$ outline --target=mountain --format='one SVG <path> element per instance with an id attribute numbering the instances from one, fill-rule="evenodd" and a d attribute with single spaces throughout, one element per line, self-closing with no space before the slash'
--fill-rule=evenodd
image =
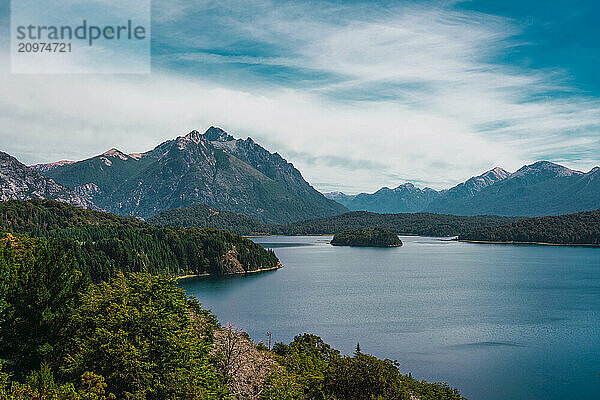
<path id="1" fill-rule="evenodd" d="M 345 203 L 347 203 L 357 196 L 358 195 L 349 195 L 339 191 L 335 191 L 337 192 L 332 192 L 324 193 L 324 196 L 329 199 L 333 200 L 347 206 Z"/>
<path id="2" fill-rule="evenodd" d="M 565 215 L 529 218 L 505 225 L 490 227 L 483 227 L 460 235 L 458 240 L 510 243 L 540 243 L 563 244 L 580 244 L 600 246 L 600 210 Z"/>
<path id="3" fill-rule="evenodd" d="M 71 204 L 85 208 L 97 208 L 90 199 L 89 197 L 82 195 L 42 175 L 35 170 L 21 163 L 15 158 L 4 152 L 0 152 L 0 201 L 15 200 L 44 199 L 51 199 Z"/>
<path id="4" fill-rule="evenodd" d="M 482 190 L 509 177 L 511 174 L 507 171 L 499 167 L 497 167 L 478 176 L 472 177 L 466 181 L 455 186 L 447 190 L 440 191 L 438 197 L 434 199 L 431 203 L 427 205 L 426 210 L 434 212 L 449 212 L 456 203 L 467 200 L 474 196 Z"/>
<path id="5" fill-rule="evenodd" d="M 439 196 L 439 192 L 429 188 L 419 189 L 409 182 L 392 189 L 385 187 L 372 194 L 363 193 L 356 195 L 348 195 L 338 192 L 326 194 L 326 197 L 339 202 L 351 210 L 367 210 L 372 212 L 385 213 L 417 212 L 422 210 L 428 206 L 433 200 Z"/>
<path id="6" fill-rule="evenodd" d="M 526 165 L 512 173 L 498 167 L 470 179 L 447 190 L 437 191 L 428 188 L 419 189 L 410 184 L 402 185 L 395 189 L 383 188 L 372 194 L 345 195 L 339 192 L 326 194 L 327 198 L 334 199 L 352 210 L 361 210 L 375 212 L 426 212 L 459 215 L 541 216 L 548 215 L 556 215 L 596 209 L 600 207 L 600 168 L 596 167 L 587 173 L 576 171 L 548 161 L 539 161 L 530 165 Z"/>
<path id="7" fill-rule="evenodd" d="M 446 212 L 459 215 L 469 215 L 486 214 L 534 216 L 556 215 L 591 210 L 600 208 L 600 181 L 597 177 L 598 173 L 593 170 L 587 173 L 572 170 L 560 165 L 546 161 L 540 161 L 533 164 L 524 166 L 504 179 L 486 187 L 470 196 L 457 199 L 442 205 L 435 203 L 430 206 L 428 210 L 434 212 Z"/>
<path id="8" fill-rule="evenodd" d="M 269 152 L 251 139 L 236 139 L 219 128 L 211 127 L 203 134 L 195 130 L 183 136 L 164 142 L 147 152 L 138 154 L 126 154 L 116 149 L 112 149 L 98 156 L 72 163 L 54 164 L 50 167 L 46 164 L 36 165 L 37 169 L 58 182 L 88 196 L 100 207 L 117 214 L 147 218 L 163 210 L 190 206 L 199 203 L 249 216 L 265 223 L 283 223 L 320 216 L 330 216 L 348 211 L 345 207 L 325 197 L 306 182 L 298 170 L 278 154 Z"/>
<path id="9" fill-rule="evenodd" d="M 74 163 L 74 161 L 66 160 L 62 160 L 60 161 L 51 163 L 30 165 L 30 167 L 36 170 L 41 173 L 44 173 L 49 171 L 57 167 Z"/>

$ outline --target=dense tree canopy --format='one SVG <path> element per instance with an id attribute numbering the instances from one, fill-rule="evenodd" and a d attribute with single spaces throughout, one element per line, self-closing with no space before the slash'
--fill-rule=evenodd
<path id="1" fill-rule="evenodd" d="M 464 232 L 472 230 L 478 227 L 502 225 L 519 219 L 512 217 L 488 216 L 461 216 L 421 213 L 380 214 L 362 211 L 356 211 L 330 217 L 297 222 L 282 226 L 273 228 L 272 233 L 291 235 L 306 234 L 334 234 L 350 230 L 373 228 L 386 229 L 400 235 L 443 236 L 454 236 Z"/>
<path id="2" fill-rule="evenodd" d="M 211 351 L 212 331 L 217 325 L 215 318 L 200 307 L 198 303 L 187 298 L 183 290 L 175 286 L 170 278 L 140 274 L 132 274 L 127 277 L 121 274 L 107 282 L 90 286 L 83 295 L 79 306 L 75 309 L 66 326 L 64 346 L 61 350 L 60 370 L 67 377 L 73 380 L 90 370 L 102 375 L 111 389 L 119 398 L 152 399 L 222 399 L 227 393 L 223 377 L 217 372 Z"/>
<path id="3" fill-rule="evenodd" d="M 501 226 L 481 228 L 459 235 L 460 240 L 497 242 L 575 244 L 600 245 L 600 210 L 557 216 L 551 216 L 526 219 Z"/>
<path id="4" fill-rule="evenodd" d="M 149 219 L 147 222 L 158 225 L 181 226 L 194 226 L 223 229 L 240 234 L 248 235 L 253 234 L 271 234 L 292 235 L 315 234 L 334 234 L 349 230 L 372 228 L 386 229 L 398 234 L 430 236 L 454 236 L 481 227 L 502 225 L 520 219 L 513 217 L 487 216 L 461 216 L 424 213 L 413 213 L 381 214 L 363 211 L 350 212 L 334 216 L 295 222 L 285 225 L 266 225 L 243 215 L 217 210 L 201 204 L 190 207 L 164 211 Z"/>
<path id="5" fill-rule="evenodd" d="M 153 226 L 133 218 L 124 218 L 111 214 L 87 210 L 49 200 L 0 202 L 0 232 L 24 233 L 58 241 L 73 253 L 78 269 L 87 277 L 95 281 L 111 277 L 118 271 L 174 275 L 203 274 L 223 274 L 277 267 L 278 260 L 274 253 L 249 240 L 229 232 L 213 229 L 162 227 Z"/>
<path id="6" fill-rule="evenodd" d="M 402 242 L 397 235 L 390 231 L 383 229 L 375 228 L 373 229 L 362 229 L 351 231 L 347 231 L 334 235 L 334 236 L 330 244 L 340 246 L 351 246 L 374 247 L 393 247 L 402 246 Z"/>
<path id="7" fill-rule="evenodd" d="M 421 400 L 465 400 L 458 391 L 444 384 L 436 384 L 421 382 L 399 372 L 397 363 L 388 359 L 382 360 L 358 351 L 352 356 L 341 356 L 339 352 L 328 345 L 315 335 L 305 334 L 297 336 L 290 345 L 278 343 L 273 350 L 279 361 L 285 368 L 285 372 L 273 375 L 268 382 L 262 398 L 270 400 L 282 399 L 339 400 L 411 400 L 417 398 Z"/>
<path id="8" fill-rule="evenodd" d="M 153 216 L 147 220 L 149 224 L 164 226 L 176 226 L 189 227 L 196 226 L 200 227 L 222 229 L 239 234 L 248 235 L 260 233 L 266 233 L 270 231 L 270 226 L 244 215 L 228 211 L 219 210 L 204 204 L 197 204 L 189 207 L 163 211 Z"/>
<path id="9" fill-rule="evenodd" d="M 0 390 L 25 398 L 37 392 L 40 398 L 75 399 L 90 391 L 106 388 L 118 398 L 145 399 L 224 399 L 228 393 L 225 380 L 218 370 L 212 352 L 213 332 L 218 326 L 216 318 L 195 301 L 188 298 L 183 290 L 175 285 L 173 278 L 142 273 L 124 274 L 120 272 L 108 282 L 86 284 L 68 252 L 57 243 L 23 237 L 8 236 L 0 242 L 0 293 L 3 305 L 0 315 L 0 358 L 2 369 L 13 382 L 10 386 L 7 375 L 0 375 Z M 54 375 L 63 383 L 55 383 Z"/>
<path id="10" fill-rule="evenodd" d="M 59 331 L 67 323 L 71 310 L 77 303 L 80 290 L 84 287 L 80 272 L 75 269 L 73 259 L 57 244 L 24 237 L 20 239 L 10 236 L 0 240 L 0 298 L 3 304 L 0 310 L 0 350 L 4 364 L 3 368 L 19 379 L 40 365 L 42 361 L 51 359 L 55 353 L 55 346 L 59 337 Z"/>

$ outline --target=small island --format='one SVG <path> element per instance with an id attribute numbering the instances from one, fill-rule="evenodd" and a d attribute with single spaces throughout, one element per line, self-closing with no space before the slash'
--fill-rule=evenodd
<path id="1" fill-rule="evenodd" d="M 362 229 L 342 232 L 335 235 L 330 243 L 331 245 L 338 246 L 350 246 L 373 247 L 397 247 L 402 246 L 402 242 L 396 234 L 388 230 L 377 228 L 371 229 Z"/>

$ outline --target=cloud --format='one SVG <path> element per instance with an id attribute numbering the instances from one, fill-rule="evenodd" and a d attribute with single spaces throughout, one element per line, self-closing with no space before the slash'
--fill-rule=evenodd
<path id="1" fill-rule="evenodd" d="M 455 11 L 449 6 L 376 6 L 372 4 L 341 5 L 326 3 L 319 7 L 290 2 L 206 2 L 197 3 L 154 3 L 153 29 L 155 62 L 152 76 L 36 76 L 0 75 L 0 134 L 3 148 L 29 163 L 90 156 L 115 146 L 130 152 L 147 150 L 162 140 L 217 124 L 239 137 L 249 136 L 294 163 L 309 181 L 322 190 L 373 191 L 382 186 L 394 187 L 407 180 L 436 188 L 444 188 L 498 165 L 513 170 L 528 162 L 548 158 L 585 170 L 598 163 L 599 149 L 600 101 L 580 94 L 571 86 L 566 71 L 522 70 L 496 61 L 520 44 L 515 38 L 521 29 L 513 21 L 489 15 Z"/>

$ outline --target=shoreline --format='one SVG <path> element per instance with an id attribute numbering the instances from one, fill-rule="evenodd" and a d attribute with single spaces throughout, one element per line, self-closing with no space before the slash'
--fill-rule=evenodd
<path id="1" fill-rule="evenodd" d="M 365 245 L 345 244 L 337 244 L 329 243 L 330 245 L 338 247 L 357 247 L 378 248 L 391 248 L 402 247 L 403 243 L 391 245 Z"/>
<path id="2" fill-rule="evenodd" d="M 175 280 L 178 281 L 184 279 L 196 278 L 201 277 L 222 277 L 242 275 L 251 275 L 270 271 L 274 271 L 285 267 L 282 264 L 278 263 L 278 266 L 272 267 L 247 271 L 230 273 L 218 275 L 206 273 L 198 274 L 190 274 L 176 277 Z"/>
<path id="3" fill-rule="evenodd" d="M 325 233 L 322 233 L 318 234 L 275 234 L 255 235 L 242 235 L 243 237 L 248 238 L 272 237 L 287 237 L 308 236 L 334 236 L 334 234 Z"/>
<path id="4" fill-rule="evenodd" d="M 552 246 L 580 247 L 600 247 L 600 244 L 588 244 L 566 243 L 559 243 L 537 242 L 527 242 L 505 241 L 495 241 L 473 240 L 462 240 L 458 239 L 455 241 L 464 243 L 485 244 L 493 244 L 516 245 L 529 245 Z"/>

